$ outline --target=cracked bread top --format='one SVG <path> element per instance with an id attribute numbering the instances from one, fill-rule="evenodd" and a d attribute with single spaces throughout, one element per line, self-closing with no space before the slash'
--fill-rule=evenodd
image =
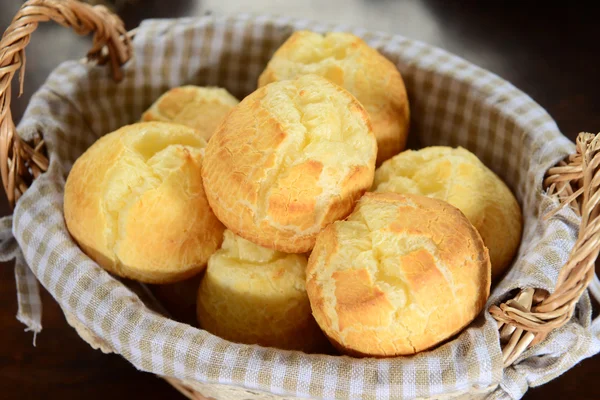
<path id="1" fill-rule="evenodd" d="M 410 113 L 408 97 L 403 79 L 397 67 L 386 57 L 359 37 L 350 33 L 342 32 L 331 32 L 324 34 L 308 31 L 295 31 L 274 53 L 258 80 L 259 87 L 277 81 L 294 78 L 306 74 L 315 74 L 326 78 L 332 82 L 343 87 L 355 96 L 369 113 L 378 146 L 377 165 L 403 150 L 406 145 L 410 122 Z"/>
<path id="2" fill-rule="evenodd" d="M 64 212 L 68 230 L 84 251 L 104 268 L 117 275 L 150 283 L 167 283 L 182 280 L 199 272 L 204 268 L 209 257 L 222 243 L 224 227 L 210 209 L 202 185 L 201 168 L 205 142 L 193 129 L 181 125 L 159 122 L 142 122 L 123 127 L 98 139 L 75 163 L 67 178 L 64 199 Z"/>
<path id="3" fill-rule="evenodd" d="M 307 290 L 314 316 L 321 327 L 338 349 L 347 354 L 359 356 L 392 356 L 412 354 L 431 348 L 462 330 L 480 313 L 489 295 L 491 275 L 491 269 L 488 251 L 477 231 L 458 209 L 443 201 L 422 196 L 370 192 L 363 196 L 347 220 L 335 222 L 319 234 L 307 266 Z"/>
<path id="4" fill-rule="evenodd" d="M 520 206 L 510 189 L 497 175 L 478 159 L 476 155 L 461 147 L 431 146 L 417 150 L 407 150 L 386 161 L 376 171 L 372 190 L 378 192 L 410 193 L 423 195 L 445 201 L 461 210 L 478 231 L 489 250 L 492 267 L 492 279 L 498 279 L 508 268 L 518 250 L 522 235 L 523 219 Z"/>
<path id="5" fill-rule="evenodd" d="M 373 182 L 377 146 L 368 115 L 360 103 L 346 90 L 317 75 L 305 75 L 296 79 L 276 82 L 258 89 L 241 101 L 216 130 L 207 147 L 203 170 L 203 180 L 208 200 L 215 213 L 228 229 L 246 239 L 262 246 L 289 253 L 308 252 L 313 246 L 316 235 L 329 224 L 348 215 L 356 202 Z"/>

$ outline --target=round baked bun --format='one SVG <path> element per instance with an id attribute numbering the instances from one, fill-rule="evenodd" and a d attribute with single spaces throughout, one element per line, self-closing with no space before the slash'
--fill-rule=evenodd
<path id="1" fill-rule="evenodd" d="M 64 197 L 64 211 L 67 228 L 84 252 L 104 268 L 115 275 L 149 283 L 169 283 L 185 279 L 203 270 L 209 257 L 221 244 L 224 227 L 211 211 L 204 193 L 201 176 L 202 153 L 206 142 L 192 129 L 181 125 L 158 122 L 147 122 L 129 125 L 100 138 L 77 159 L 66 181 Z"/>
<path id="2" fill-rule="evenodd" d="M 307 291 L 316 321 L 338 349 L 347 355 L 383 357 L 413 354 L 434 347 L 461 331 L 482 311 L 490 292 L 490 265 L 488 253 L 477 231 L 459 210 L 445 202 L 423 196 L 388 193 L 367 193 L 361 198 L 352 214 L 346 220 L 335 222 L 319 234 L 307 266 Z"/>
<path id="3" fill-rule="evenodd" d="M 411 150 L 406 151 L 385 162 L 376 172 L 373 188 L 375 192 L 390 192 L 419 194 L 446 201 L 460 209 L 479 232 L 489 250 L 492 268 L 492 280 L 499 278 L 510 264 L 518 249 L 522 233 L 522 213 L 518 202 L 510 190 L 500 178 L 488 168 L 472 153 L 462 147 L 454 148 L 442 146 L 432 146 L 415 151 Z"/>
<path id="4" fill-rule="evenodd" d="M 226 230 L 222 247 L 209 260 L 207 269 L 198 292 L 197 315 L 200 327 L 224 339 L 239 343 L 252 344 L 291 350 L 299 350 L 309 353 L 322 351 L 329 343 L 312 317 L 310 304 L 305 289 L 305 270 L 308 258 L 303 254 L 286 254 L 256 245 Z"/>
<path id="5" fill-rule="evenodd" d="M 208 144 L 203 169 L 203 180 L 208 200 L 215 213 L 227 228 L 253 243 L 287 253 L 301 253 L 309 251 L 313 247 L 316 235 L 327 225 L 348 215 L 359 198 L 371 186 L 374 174 L 377 146 L 366 111 L 354 97 L 344 89 L 316 75 L 305 75 L 293 80 L 281 81 L 262 87 L 245 98 L 223 121 Z"/>
<path id="6" fill-rule="evenodd" d="M 400 73 L 394 64 L 376 50 L 368 45 L 360 38 L 350 33 L 334 32 L 323 35 L 308 31 L 296 31 L 276 51 L 260 76 L 258 82 L 259 87 L 275 81 L 293 78 L 307 73 L 320 75 L 345 88 L 358 99 L 369 113 L 378 145 L 377 165 L 401 151 L 405 148 L 409 128 L 410 112 L 405 85 Z"/>
<path id="7" fill-rule="evenodd" d="M 208 141 L 216 128 L 229 111 L 240 102 L 225 89 L 216 87 L 200 87 L 191 85 L 181 86 L 169 90 L 159 97 L 142 116 L 142 121 L 158 121 L 182 124 L 197 130 L 204 140 Z"/>

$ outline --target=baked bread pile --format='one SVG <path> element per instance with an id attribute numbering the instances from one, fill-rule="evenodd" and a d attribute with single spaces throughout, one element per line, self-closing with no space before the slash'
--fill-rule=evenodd
<path id="1" fill-rule="evenodd" d="M 113 275 L 163 287 L 179 296 L 169 304 L 195 305 L 199 327 L 230 341 L 315 353 L 338 353 L 358 357 L 385 357 L 407 355 L 430 349 L 456 336 L 482 312 L 493 282 L 509 267 L 521 240 L 522 218 L 519 204 L 504 182 L 467 149 L 436 146 L 415 150 L 405 149 L 410 123 L 409 101 L 402 77 L 395 65 L 355 35 L 338 32 L 325 35 L 303 31 L 295 33 L 275 52 L 250 95 L 238 100 L 223 88 L 187 85 L 166 91 L 136 122 L 103 136 L 76 160 L 65 184 L 64 212 L 67 229 L 85 253 Z"/>

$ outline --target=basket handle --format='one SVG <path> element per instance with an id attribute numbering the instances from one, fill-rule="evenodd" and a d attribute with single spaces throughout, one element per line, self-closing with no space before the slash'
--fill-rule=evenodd
<path id="1" fill-rule="evenodd" d="M 123 78 L 119 67 L 131 57 L 132 51 L 130 38 L 121 19 L 103 6 L 93 6 L 74 0 L 28 0 L 22 6 L 4 33 L 0 42 L 0 173 L 11 209 L 34 179 L 48 168 L 48 160 L 45 154 L 44 141 L 40 138 L 35 138 L 30 144 L 23 141 L 17 134 L 10 109 L 11 95 L 11 80 L 20 68 L 19 76 L 20 86 L 19 97 L 22 93 L 25 63 L 25 48 L 29 43 L 31 35 L 40 22 L 52 20 L 65 27 L 71 27 L 77 34 L 84 35 L 94 32 L 92 49 L 87 53 L 87 59 L 102 65 L 109 63 L 114 79 L 118 81 Z"/>
<path id="2" fill-rule="evenodd" d="M 557 196 L 562 205 L 542 218 L 549 218 L 560 209 L 568 205 L 581 217 L 578 238 L 571 252 L 569 260 L 559 273 L 554 292 L 550 295 L 547 291 L 529 288 L 522 290 L 516 297 L 496 306 L 490 307 L 489 312 L 497 320 L 503 347 L 504 366 L 509 366 L 528 348 L 540 342 L 553 330 L 561 327 L 569 321 L 581 296 L 591 283 L 591 291 L 594 296 L 599 293 L 596 286 L 598 281 L 595 275 L 595 263 L 600 251 L 600 134 L 580 133 L 576 141 L 576 153 L 549 169 L 544 180 L 544 185 L 549 194 Z"/>

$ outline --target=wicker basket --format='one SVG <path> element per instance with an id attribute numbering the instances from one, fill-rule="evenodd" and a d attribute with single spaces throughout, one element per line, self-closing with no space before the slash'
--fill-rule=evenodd
<path id="1" fill-rule="evenodd" d="M 508 180 L 511 187 L 538 184 L 549 202 L 544 209 L 523 194 L 518 196 L 524 207 L 536 207 L 532 215 L 544 210 L 543 214 L 534 216 L 541 221 L 570 216 L 578 223 L 576 235 L 568 240 L 568 259 L 554 278 L 551 288 L 534 287 L 516 282 L 517 274 L 509 273 L 504 279 L 505 287 L 522 289 L 491 302 L 480 322 L 495 321 L 502 366 L 507 369 L 535 354 L 535 348 L 575 319 L 586 320 L 579 308 L 589 304 L 587 288 L 598 297 L 600 287 L 594 272 L 594 264 L 600 249 L 600 154 L 600 139 L 590 133 L 581 133 L 574 145 L 553 130 L 544 140 L 558 140 L 563 147 L 575 150 L 569 155 L 556 151 L 551 159 L 537 160 L 542 164 L 553 161 L 545 175 L 518 183 L 502 172 L 507 166 L 501 153 L 513 141 L 520 140 L 522 146 L 533 146 L 544 133 L 531 127 L 542 128 L 552 123 L 533 101 L 498 78 L 441 51 L 394 36 L 357 31 L 386 55 L 392 57 L 406 77 L 410 97 L 419 84 L 420 90 L 433 90 L 433 83 L 424 78 L 437 67 L 436 78 L 451 76 L 448 65 L 458 63 L 476 75 L 476 79 L 457 72 L 445 94 L 451 97 L 460 84 L 468 90 L 482 90 L 497 84 L 510 90 L 522 107 L 527 106 L 543 121 L 531 126 L 522 119 L 507 116 L 502 128 L 523 133 L 518 139 L 493 138 L 505 148 L 498 151 L 473 143 L 472 137 L 462 138 L 437 136 L 435 125 L 446 123 L 444 111 L 417 122 L 413 132 L 418 132 L 427 143 L 442 142 L 470 147 L 493 169 Z M 225 365 L 227 359 L 237 363 L 245 352 L 260 354 L 261 360 L 304 374 L 308 361 L 313 375 L 303 379 L 292 375 L 294 390 L 284 381 L 293 372 L 284 373 L 278 384 L 274 375 L 262 378 L 236 380 L 234 371 L 229 371 L 229 378 L 222 378 L 224 371 L 180 373 L 177 366 L 163 374 L 113 342 L 113 337 L 66 302 L 48 284 L 47 289 L 57 298 L 69 322 L 89 344 L 106 352 L 119 352 L 140 369 L 158 373 L 190 399 L 219 398 L 294 398 L 307 396 L 373 398 L 395 397 L 395 389 L 402 389 L 408 398 L 435 397 L 482 396 L 501 397 L 511 390 L 495 391 L 503 377 L 491 377 L 488 385 L 454 385 L 452 390 L 445 390 L 446 375 L 443 369 L 436 389 L 431 386 L 431 376 L 425 384 L 419 383 L 419 368 L 414 377 L 416 390 L 406 391 L 404 386 L 388 383 L 381 377 L 382 360 L 361 364 L 346 357 L 325 356 L 320 359 L 310 359 L 296 353 L 261 349 L 257 346 L 224 347 L 223 354 L 217 352 L 218 346 L 229 346 L 223 341 L 215 342 L 204 362 L 210 364 L 217 353 L 222 357 L 215 365 Z M 126 32 L 120 19 L 102 6 L 92 6 L 72 0 L 30 0 L 25 3 L 5 33 L 0 44 L 0 172 L 9 203 L 16 207 L 14 232 L 27 260 L 33 259 L 23 241 L 20 224 L 27 215 L 29 202 L 20 201 L 36 180 L 52 172 L 52 154 L 44 139 L 45 125 L 41 122 L 23 139 L 16 132 L 9 108 L 12 79 L 20 68 L 22 77 L 25 59 L 24 50 L 39 22 L 53 20 L 82 34 L 94 33 L 94 46 L 83 63 L 92 64 L 96 78 L 102 73 L 98 65 L 109 64 L 115 82 L 132 79 L 125 65 L 135 52 L 134 32 Z M 266 19 L 251 20 L 242 18 L 229 21 L 234 33 L 225 33 L 225 38 L 234 36 L 237 28 L 246 33 L 265 25 L 264 31 L 313 27 L 306 21 L 279 20 L 272 24 Z M 130 282 L 128 288 L 104 272 L 95 270 L 106 282 L 105 290 L 119 284 L 118 290 L 137 290 L 137 296 L 146 302 L 149 319 L 163 311 L 145 288 Z M 232 73 L 226 71 L 222 80 L 218 71 L 212 74 L 217 83 L 230 84 L 229 90 L 241 97 L 253 88 L 247 82 L 231 83 Z M 259 63 L 265 61 L 277 44 L 267 37 L 261 44 L 271 48 L 258 52 Z M 339 368 L 332 384 L 329 376 L 315 381 L 322 365 L 326 368 Z M 412 105 L 418 113 L 438 109 L 428 101 L 416 101 Z M 181 329 L 181 336 L 198 334 L 199 330 L 171 321 L 175 330 Z M 497 99 L 497 114 L 494 118 L 504 118 L 505 108 L 499 104 L 510 102 L 507 98 Z M 365 368 L 380 368 L 373 381 L 365 377 Z M 420 62 L 411 63 L 418 55 L 416 48 L 428 53 Z M 583 322 L 582 330 L 598 330 L 596 320 L 593 327 Z M 425 60 L 432 54 L 444 63 L 438 64 Z M 92 263 L 81 254 L 76 254 L 81 263 Z M 535 161 L 521 160 L 516 169 Z M 138 104 L 134 108 L 137 113 L 148 104 Z M 419 363 L 428 358 L 419 358 L 405 363 Z M 214 23 L 206 19 L 201 25 L 210 27 Z M 226 53 L 230 63 L 237 55 Z M 596 352 L 595 348 L 573 362 Z M 466 116 L 457 123 L 470 124 Z M 240 370 L 246 373 L 251 367 L 242 365 Z M 166 342 L 160 351 L 171 351 Z M 37 277 L 46 285 L 47 281 L 36 272 Z M 519 257 L 523 257 L 528 249 L 521 249 Z M 357 380 L 355 368 L 362 368 Z M 362 386 L 358 390 L 353 385 L 358 381 Z M 119 123 L 129 121 L 125 115 Z M 481 327 L 473 326 L 470 334 Z M 476 83 L 486 80 L 487 86 Z M 366 389 L 372 384 L 375 392 Z M 76 289 L 85 292 L 85 286 Z M 302 388 L 304 382 L 311 388 Z"/>

